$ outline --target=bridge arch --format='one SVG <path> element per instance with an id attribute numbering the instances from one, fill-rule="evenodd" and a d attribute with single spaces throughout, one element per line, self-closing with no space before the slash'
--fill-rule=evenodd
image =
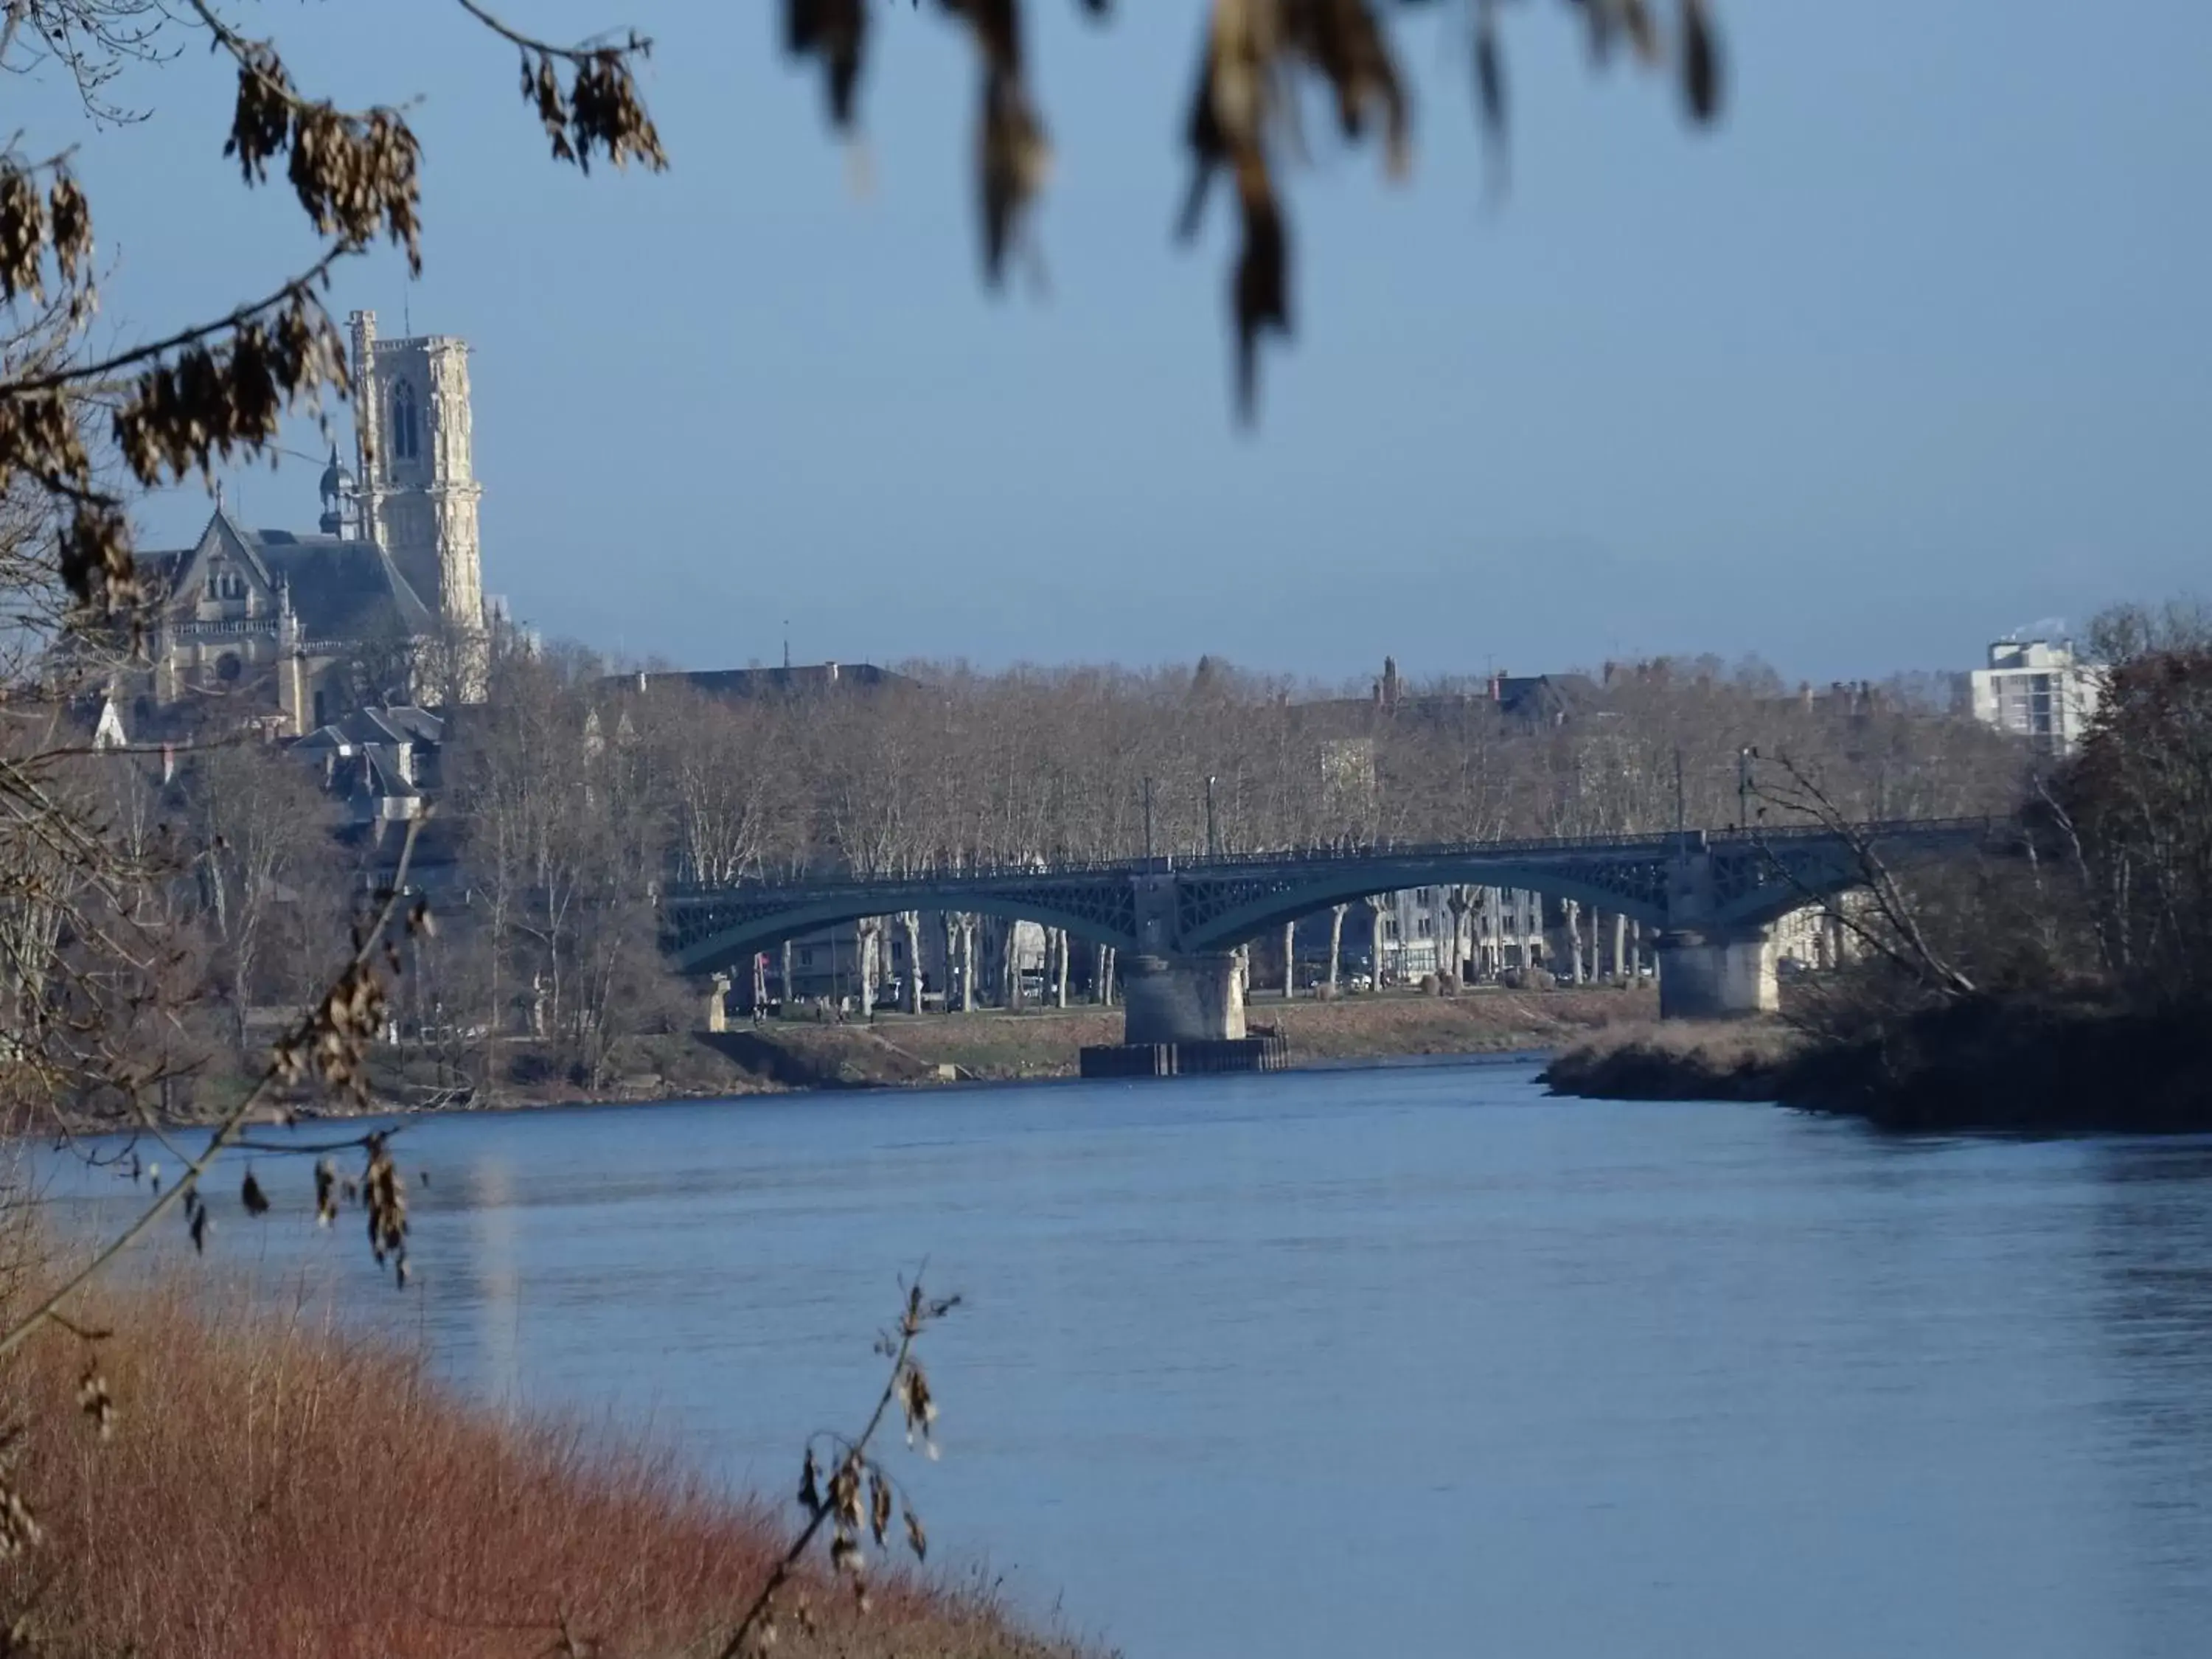
<path id="1" fill-rule="evenodd" d="M 1540 861 L 1425 860 L 1419 862 L 1330 872 L 1309 883 L 1287 884 L 1234 902 L 1185 930 L 1182 946 L 1189 951 L 1223 951 L 1279 932 L 1287 923 L 1335 905 L 1419 887 L 1469 886 L 1530 891 L 1626 915 L 1656 929 L 1668 923 L 1665 870 L 1656 862 L 1626 866 L 1562 867 Z"/>
<path id="2" fill-rule="evenodd" d="M 749 963 L 753 956 L 795 938 L 875 916 L 894 916 L 909 911 L 979 915 L 1011 921 L 1027 921 L 1064 930 L 1071 936 L 1133 954 L 1138 947 L 1133 933 L 1024 894 L 1002 894 L 984 890 L 918 904 L 910 896 L 858 890 L 850 892 L 807 894 L 781 908 L 766 908 L 703 930 L 687 942 L 680 939 L 671 953 L 678 972 L 696 976 L 732 971 Z"/>

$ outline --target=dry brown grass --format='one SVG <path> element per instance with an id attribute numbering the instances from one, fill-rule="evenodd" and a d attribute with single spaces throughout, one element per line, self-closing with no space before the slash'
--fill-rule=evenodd
<path id="1" fill-rule="evenodd" d="M 675 1461 L 557 1424 L 513 1426 L 442 1395 L 416 1358 L 304 1321 L 209 1309 L 175 1287 L 102 1296 L 96 1316 L 115 1334 L 98 1346 L 118 1419 L 105 1441 L 77 1405 L 87 1349 L 76 1337 L 51 1331 L 17 1355 L 0 1382 L 8 1420 L 24 1431 L 7 1473 L 41 1522 L 42 1542 L 0 1568 L 0 1630 L 28 1601 L 42 1654 L 197 1659 L 538 1656 L 558 1651 L 563 1620 L 583 1652 L 644 1658 L 709 1651 L 763 1581 L 789 1530 L 762 1508 L 733 1503 L 686 1476 Z M 811 1583 L 805 1593 L 821 1630 L 809 1639 L 786 1617 L 778 1652 L 1035 1656 L 1062 1650 L 1023 1635 L 980 1598 L 892 1577 L 872 1585 L 872 1611 L 857 1614 L 848 1592 Z"/>
<path id="2" fill-rule="evenodd" d="M 1557 1092 L 1589 1097 L 1633 1099 L 1771 1099 L 1785 1069 L 1806 1046 L 1800 1031 L 1775 1020 L 1743 1019 L 1723 1021 L 1629 1022 L 1591 1030 L 1557 1051 L 1544 1076 Z"/>

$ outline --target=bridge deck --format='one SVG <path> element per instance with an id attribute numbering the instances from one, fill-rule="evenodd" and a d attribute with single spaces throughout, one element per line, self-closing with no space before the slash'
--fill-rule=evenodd
<path id="1" fill-rule="evenodd" d="M 1753 928 L 1820 896 L 1864 882 L 1860 848 L 1957 846 L 1989 841 L 1998 826 L 1986 818 L 1872 822 L 1838 830 L 1819 825 L 1626 836 L 1328 846 L 1187 857 L 975 866 L 909 866 L 896 872 L 806 873 L 720 885 L 672 887 L 662 897 L 665 945 L 688 973 L 724 969 L 781 940 L 860 918 L 919 911 L 966 912 L 1037 921 L 1098 943 L 1135 952 L 1203 952 L 1227 949 L 1300 916 L 1370 894 L 1429 885 L 1496 886 L 1539 891 L 1630 916 L 1659 928 Z"/>

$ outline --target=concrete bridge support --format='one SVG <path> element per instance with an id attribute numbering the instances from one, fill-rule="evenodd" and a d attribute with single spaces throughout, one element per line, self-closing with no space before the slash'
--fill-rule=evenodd
<path id="1" fill-rule="evenodd" d="M 1759 928 L 1701 933 L 1680 930 L 1662 934 L 1658 941 L 1660 1009 L 1662 1018 L 1721 1018 L 1773 1012 L 1779 1009 L 1777 954 L 1771 930 Z"/>
<path id="2" fill-rule="evenodd" d="M 1154 1044 L 1243 1040 L 1247 1035 L 1240 964 L 1232 951 L 1195 956 L 1137 956 L 1121 964 L 1126 1044 Z"/>

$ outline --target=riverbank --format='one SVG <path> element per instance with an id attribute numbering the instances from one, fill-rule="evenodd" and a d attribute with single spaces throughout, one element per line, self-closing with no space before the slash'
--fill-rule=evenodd
<path id="1" fill-rule="evenodd" d="M 1122 1041 L 1121 1010 L 1085 1008 L 1030 1012 L 882 1017 L 871 1025 L 774 1021 L 698 1041 L 726 1057 L 741 1087 L 868 1088 L 925 1085 L 942 1082 L 1036 1080 L 1075 1077 L 1081 1047 Z M 1484 989 L 1451 996 L 1387 994 L 1333 1000 L 1256 1000 L 1247 1008 L 1249 1026 L 1281 1030 L 1292 1063 L 1504 1052 L 1549 1048 L 1617 1022 L 1647 1019 L 1656 1009 L 1649 989 L 1589 988 L 1527 993 Z"/>
<path id="2" fill-rule="evenodd" d="M 516 1042 L 504 1054 L 496 1099 L 465 1098 L 452 1086 L 459 1073 L 451 1063 L 422 1053 L 385 1051 L 373 1063 L 380 1109 L 515 1109 L 545 1104 L 622 1103 L 807 1091 L 925 1087 L 955 1083 L 1032 1081 L 1075 1078 L 1083 1046 L 1121 1042 L 1124 1016 L 1119 1008 L 1085 1007 L 913 1016 L 885 1012 L 869 1022 L 769 1019 L 719 1033 L 674 1033 L 627 1038 L 616 1046 L 602 1086 L 565 1071 L 539 1046 Z M 1328 1000 L 1259 999 L 1247 1007 L 1250 1027 L 1283 1031 L 1291 1064 L 1546 1050 L 1619 1024 L 1650 1021 L 1656 1014 L 1656 992 L 1642 986 L 1515 991 L 1486 988 L 1449 995 L 1385 992 Z M 216 1109 L 246 1085 L 242 1078 L 205 1079 L 199 1094 Z"/>
<path id="3" fill-rule="evenodd" d="M 139 1652 L 173 1659 L 289 1659 L 302 1653 L 357 1659 L 531 1659 L 557 1653 L 653 1656 L 714 1653 L 793 1534 L 797 1504 L 738 1502 L 689 1477 L 674 1458 L 564 1423 L 514 1421 L 463 1405 L 433 1385 L 415 1356 L 289 1318 L 247 1311 L 176 1285 L 94 1295 L 78 1315 L 106 1332 L 95 1357 L 114 1413 L 105 1437 L 81 1404 L 87 1345 L 56 1328 L 32 1341 L 0 1379 L 15 1439 L 5 1485 L 37 1519 L 38 1542 L 0 1560 L 0 1630 L 22 1613 L 41 1653 L 74 1659 Z M 1076 1659 L 1076 1650 L 1022 1631 L 985 1595 L 877 1565 L 866 1614 L 843 1585 L 804 1584 L 815 1631 L 781 1620 L 775 1652 L 975 1659 Z M 827 1419 L 865 1410 L 866 1401 L 823 1401 Z"/>
<path id="4" fill-rule="evenodd" d="M 1554 1092 L 1594 1098 L 1768 1101 L 1860 1117 L 1898 1132 L 2212 1133 L 2212 1024 L 2186 1013 L 2139 1014 L 2088 1003 L 1979 997 L 1963 1000 L 1870 1029 L 1856 1038 L 1815 1038 L 1777 1021 L 1616 1026 L 1583 1036 L 1556 1053 L 1543 1078 Z"/>
<path id="5" fill-rule="evenodd" d="M 1803 1046 L 1798 1033 L 1774 1020 L 1624 1023 L 1580 1036 L 1554 1053 L 1540 1077 L 1554 1093 L 1586 1098 L 1658 1101 L 1775 1101 L 1781 1098 L 1791 1064 Z"/>
<path id="6" fill-rule="evenodd" d="M 1121 1009 L 1084 1007 L 949 1014 L 879 1013 L 872 1022 L 820 1023 L 809 1019 L 742 1022 L 727 1032 L 666 1032 L 619 1039 L 597 1085 L 547 1045 L 517 1040 L 501 1048 L 498 1088 L 488 1097 L 468 1081 L 482 1056 L 384 1047 L 371 1054 L 369 1115 L 523 1109 L 542 1105 L 622 1104 L 812 1091 L 927 1087 L 957 1083 L 1034 1081 L 1075 1078 L 1082 1047 L 1121 1041 Z M 1615 1025 L 1649 1022 L 1656 1015 L 1656 991 L 1648 985 L 1516 991 L 1487 987 L 1443 996 L 1414 992 L 1367 994 L 1331 1000 L 1259 999 L 1247 1007 L 1250 1026 L 1284 1031 L 1293 1069 L 1302 1064 L 1549 1050 Z M 180 1127 L 211 1121 L 233 1108 L 259 1080 L 240 1066 L 216 1063 L 175 1079 L 164 1094 L 163 1119 Z M 356 1115 L 304 1091 L 287 1108 L 301 1118 Z M 63 1125 L 88 1133 L 114 1127 L 112 1121 L 89 1115 Z M 41 1133 L 53 1121 L 44 1108 L 33 1121 Z"/>

